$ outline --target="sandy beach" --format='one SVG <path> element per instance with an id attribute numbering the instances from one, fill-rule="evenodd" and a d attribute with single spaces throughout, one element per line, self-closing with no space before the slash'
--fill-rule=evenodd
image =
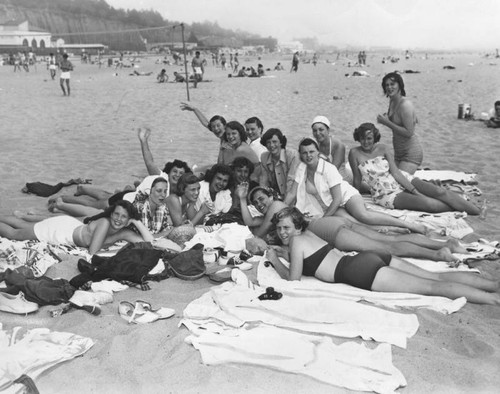
<path id="1" fill-rule="evenodd" d="M 63 97 L 58 80 L 52 81 L 43 63 L 28 73 L 14 72 L 11 66 L 0 67 L 0 97 L 1 101 L 0 214 L 8 214 L 15 210 L 47 213 L 47 199 L 20 192 L 26 182 L 40 181 L 53 184 L 73 178 L 91 178 L 93 185 L 112 191 L 147 175 L 137 136 L 137 127 L 149 126 L 152 130 L 151 147 L 155 160 L 160 166 L 176 157 L 201 167 L 216 161 L 219 143 L 198 121 L 192 112 L 180 111 L 179 104 L 186 100 L 186 84 L 157 84 L 155 75 L 165 67 L 171 79 L 173 71 L 182 71 L 180 66 L 159 66 L 153 57 L 140 61 L 138 71 L 155 72 L 150 76 L 129 76 L 130 68 L 118 69 L 82 64 L 75 58 L 71 81 L 71 97 Z M 336 135 L 349 147 L 357 146 L 351 132 L 362 122 L 375 122 L 377 114 L 386 112 L 388 104 L 380 86 L 383 74 L 396 70 L 419 70 L 420 74 L 403 74 L 407 95 L 415 105 L 419 121 L 417 132 L 424 146 L 424 166 L 436 170 L 453 170 L 477 173 L 482 194 L 477 201 L 488 200 L 487 220 L 469 216 L 466 220 L 475 231 L 464 240 L 500 240 L 499 164 L 500 141 L 497 130 L 486 128 L 482 122 L 457 120 L 458 103 L 469 103 L 477 116 L 489 110 L 500 97 L 500 59 L 485 59 L 476 54 L 430 56 L 428 60 L 417 57 L 395 63 L 381 64 L 382 55 L 370 55 L 367 60 L 369 77 L 344 77 L 360 68 L 347 67 L 347 60 L 337 60 L 335 55 L 321 57 L 319 65 L 300 64 L 298 74 L 289 74 L 291 57 L 240 58 L 240 66 L 256 66 L 259 62 L 272 69 L 278 60 L 286 67 L 284 72 L 267 71 L 267 78 L 227 78 L 228 72 L 208 65 L 205 78 L 211 80 L 190 90 L 191 102 L 209 117 L 219 114 L 242 123 L 251 116 L 259 116 L 266 128 L 279 127 L 288 138 L 288 146 L 295 148 L 302 137 L 311 135 L 310 122 L 317 115 L 327 115 Z M 92 338 L 96 344 L 83 356 L 61 364 L 45 372 L 36 382 L 41 393 L 223 393 L 234 392 L 255 393 L 274 392 L 341 393 L 349 391 L 304 377 L 246 365 L 204 366 L 197 350 L 183 342 L 189 330 L 177 327 L 187 304 L 207 291 L 213 284 L 206 278 L 191 282 L 170 278 L 153 285 L 148 293 L 133 288 L 116 294 L 114 303 L 102 306 L 102 315 L 95 317 L 83 311 L 76 311 L 51 319 L 48 306 L 27 317 L 0 312 L 0 320 L 4 329 L 46 327 L 56 331 L 67 331 Z M 393 348 L 393 363 L 407 379 L 408 387 L 398 390 L 403 393 L 494 393 L 500 386 L 500 307 L 468 304 L 458 312 L 447 316 L 424 310 L 410 311 L 417 315 L 420 325 L 418 333 L 409 340 L 407 349 Z M 146 325 L 128 325 L 117 313 L 118 301 L 143 299 L 155 305 L 174 308 L 177 314 L 171 319 Z M 46 275 L 70 279 L 78 273 L 74 257 L 52 267 Z M 484 261 L 476 264 L 482 271 L 500 280 L 500 261 Z M 381 126 L 382 142 L 391 144 L 390 131 Z M 454 65 L 456 70 L 443 70 L 444 65 Z M 75 192 L 73 186 L 64 189 L 65 194 Z"/>

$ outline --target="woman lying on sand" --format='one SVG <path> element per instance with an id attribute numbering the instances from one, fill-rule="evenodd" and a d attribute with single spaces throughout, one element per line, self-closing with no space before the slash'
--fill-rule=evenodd
<path id="1" fill-rule="evenodd" d="M 153 182 L 149 194 L 140 192 L 137 193 L 133 203 L 134 208 L 138 213 L 140 219 L 152 234 L 156 237 L 161 237 L 167 235 L 173 226 L 169 211 L 166 205 L 166 201 L 168 186 L 167 180 L 161 177 L 157 177 Z M 77 217 L 95 215 L 99 215 L 103 211 L 98 209 L 64 202 L 62 198 L 58 198 L 50 204 L 52 204 L 51 209 L 53 211 L 62 212 L 69 215 Z"/>
<path id="2" fill-rule="evenodd" d="M 346 252 L 353 251 L 367 251 L 388 252 L 396 256 L 405 257 L 421 258 L 436 261 L 445 261 L 452 262 L 457 260 L 452 253 L 468 253 L 457 240 L 451 239 L 445 242 L 434 240 L 419 234 L 411 234 L 389 235 L 380 233 L 367 225 L 356 223 L 344 217 L 330 216 L 311 220 L 309 226 L 310 231 L 338 249 Z M 272 190 L 265 188 L 257 187 L 248 192 L 247 185 L 243 184 L 236 187 L 236 194 L 240 200 L 242 215 L 245 223 L 251 230 L 254 235 L 264 239 L 271 244 L 279 243 L 272 219 L 275 214 L 288 206 L 282 202 L 274 199 Z M 247 195 L 250 202 L 264 217 L 252 217 L 247 202 Z"/>
<path id="3" fill-rule="evenodd" d="M 422 162 L 423 158 L 423 151 L 420 143 L 415 133 L 415 128 L 417 121 L 413 104 L 405 97 L 404 83 L 402 77 L 395 71 L 384 76 L 382 82 L 382 86 L 384 93 L 390 100 L 388 112 L 385 114 L 377 116 L 377 122 L 391 129 L 393 136 L 393 144 L 396 164 L 398 168 L 413 175 Z"/>
<path id="4" fill-rule="evenodd" d="M 325 217 L 334 215 L 341 206 L 357 220 L 366 224 L 402 227 L 418 233 L 425 233 L 425 226 L 403 221 L 386 214 L 367 210 L 362 197 L 357 190 L 343 180 L 335 166 L 320 157 L 317 143 L 312 138 L 304 138 L 299 145 L 299 151 L 301 162 L 298 166 L 293 187 L 284 200 L 289 207 L 294 205 L 301 211 L 313 217 Z"/>
<path id="5" fill-rule="evenodd" d="M 36 240 L 54 244 L 64 244 L 87 248 L 92 256 L 103 247 L 111 245 L 120 240 L 131 242 L 151 242 L 153 237 L 144 224 L 140 221 L 136 210 L 131 203 L 121 200 L 98 215 L 86 219 L 83 223 L 70 216 L 57 216 L 41 220 L 35 216 L 27 216 L 28 221 L 13 216 L 0 218 L 0 236 L 15 240 Z M 127 228 L 132 223 L 140 233 L 138 234 Z"/>
<path id="6" fill-rule="evenodd" d="M 409 174 L 399 170 L 389 149 L 386 145 L 378 143 L 380 136 L 379 130 L 371 123 L 363 123 L 353 132 L 354 140 L 359 142 L 360 146 L 349 150 L 349 160 L 353 173 L 353 184 L 361 193 L 369 190 L 375 203 L 386 208 L 394 209 L 408 209 L 433 213 L 449 211 L 464 211 L 472 215 L 480 214 L 480 209 L 470 202 L 465 200 L 458 194 L 429 182 L 424 181 Z"/>
<path id="7" fill-rule="evenodd" d="M 286 208 L 277 213 L 273 219 L 279 238 L 288 251 L 284 253 L 271 249 L 266 253 L 281 277 L 288 280 L 299 280 L 303 276 L 313 276 L 322 281 L 332 283 L 344 283 L 362 289 L 383 292 L 398 292 L 447 297 L 453 299 L 464 296 L 469 302 L 496 305 L 500 305 L 500 282 L 483 278 L 476 274 L 458 272 L 448 273 L 434 273 L 428 272 L 392 256 L 388 253 L 372 252 L 362 252 L 354 256 L 345 256 L 307 229 L 308 223 L 300 212 L 295 208 Z M 286 268 L 279 259 L 280 255 L 290 262 L 290 267 Z"/>

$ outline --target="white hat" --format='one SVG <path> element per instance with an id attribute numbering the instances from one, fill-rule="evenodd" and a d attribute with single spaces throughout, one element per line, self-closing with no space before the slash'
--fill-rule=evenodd
<path id="1" fill-rule="evenodd" d="M 329 129 L 330 127 L 330 122 L 327 117 L 323 116 L 316 116 L 313 120 L 311 126 L 311 127 L 316 123 L 322 123 L 328 127 Z"/>

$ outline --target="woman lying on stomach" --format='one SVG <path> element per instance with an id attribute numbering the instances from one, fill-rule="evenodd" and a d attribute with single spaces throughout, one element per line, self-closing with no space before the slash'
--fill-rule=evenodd
<path id="1" fill-rule="evenodd" d="M 279 259 L 277 251 L 272 249 L 267 252 L 269 257 L 280 276 L 288 280 L 300 280 L 302 275 L 313 276 L 322 281 L 332 283 L 344 283 L 362 289 L 383 292 L 398 292 L 447 297 L 453 299 L 464 296 L 469 302 L 500 305 L 500 282 L 483 278 L 476 274 L 459 272 L 447 273 L 431 273 L 414 266 L 387 253 L 373 252 L 362 252 L 354 256 L 346 256 L 332 247 L 307 229 L 308 223 L 300 211 L 295 208 L 286 208 L 276 213 L 273 220 L 276 226 L 278 236 L 288 250 L 287 256 L 291 266 L 287 269 Z"/>
<path id="2" fill-rule="evenodd" d="M 434 184 L 420 179 L 398 169 L 391 151 L 386 145 L 378 143 L 380 139 L 380 131 L 371 123 L 363 123 L 353 132 L 354 140 L 359 141 L 360 146 L 349 150 L 349 160 L 353 173 L 353 185 L 361 192 L 369 190 L 375 203 L 386 208 L 394 209 L 408 209 L 433 213 L 449 211 L 464 211 L 472 215 L 477 215 L 481 212 L 479 208 L 456 193 Z"/>
<path id="3" fill-rule="evenodd" d="M 90 255 L 94 254 L 102 248 L 122 240 L 130 242 L 151 242 L 154 238 L 143 223 L 139 220 L 137 212 L 131 203 L 121 200 L 101 213 L 82 222 L 73 217 L 64 215 L 47 218 L 40 221 L 40 217 L 32 216 L 25 216 L 30 222 L 14 216 L 0 217 L 0 236 L 15 240 L 36 240 L 53 244 L 64 244 L 88 248 Z M 139 234 L 127 228 L 131 223 L 135 226 Z"/>

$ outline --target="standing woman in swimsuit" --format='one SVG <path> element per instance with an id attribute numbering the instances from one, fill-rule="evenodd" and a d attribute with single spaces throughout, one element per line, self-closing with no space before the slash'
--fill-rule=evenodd
<path id="1" fill-rule="evenodd" d="M 382 82 L 382 86 L 384 93 L 389 99 L 389 108 L 387 114 L 377 115 L 377 122 L 391 129 L 393 136 L 393 145 L 396 164 L 398 168 L 410 174 L 414 174 L 423 161 L 423 152 L 422 147 L 415 133 L 415 127 L 417 123 L 417 119 L 413 104 L 406 97 L 403 80 L 400 74 L 393 72 L 384 76 Z"/>
<path id="2" fill-rule="evenodd" d="M 483 278 L 475 273 L 454 272 L 450 273 L 434 273 L 423 270 L 404 261 L 394 257 L 387 253 L 373 252 L 362 252 L 354 256 L 346 256 L 332 247 L 307 229 L 308 223 L 300 212 L 295 208 L 285 208 L 276 214 L 273 219 L 279 238 L 288 249 L 288 253 L 273 249 L 267 250 L 267 256 L 280 276 L 287 280 L 300 280 L 302 275 L 313 276 L 322 281 L 332 283 L 343 283 L 363 289 L 381 292 L 396 292 L 447 297 L 453 299 L 464 296 L 470 302 L 483 304 L 500 305 L 500 282 Z M 286 268 L 278 257 L 285 257 L 290 263 L 290 267 Z"/>
<path id="3" fill-rule="evenodd" d="M 41 219 L 34 215 L 27 216 L 25 220 L 15 217 L 0 217 L 0 236 L 15 240 L 36 240 L 56 244 L 67 244 L 87 248 L 92 256 L 103 247 L 111 245 L 116 242 L 122 240 L 130 242 L 151 242 L 153 237 L 144 224 L 140 221 L 136 210 L 131 203 L 121 200 L 101 213 L 93 217 L 85 219 L 83 223 L 77 219 L 66 215 Z M 139 234 L 127 228 L 131 223 L 135 226 Z"/>
<path id="4" fill-rule="evenodd" d="M 480 208 L 453 192 L 429 182 L 424 181 L 398 168 L 390 150 L 386 145 L 378 143 L 380 139 L 380 131 L 371 123 L 363 123 L 353 132 L 354 140 L 359 142 L 360 146 L 350 150 L 349 157 L 354 179 L 353 184 L 360 192 L 369 191 L 375 203 L 388 209 L 407 209 L 435 213 L 450 211 L 464 211 L 472 215 L 480 215 Z"/>

